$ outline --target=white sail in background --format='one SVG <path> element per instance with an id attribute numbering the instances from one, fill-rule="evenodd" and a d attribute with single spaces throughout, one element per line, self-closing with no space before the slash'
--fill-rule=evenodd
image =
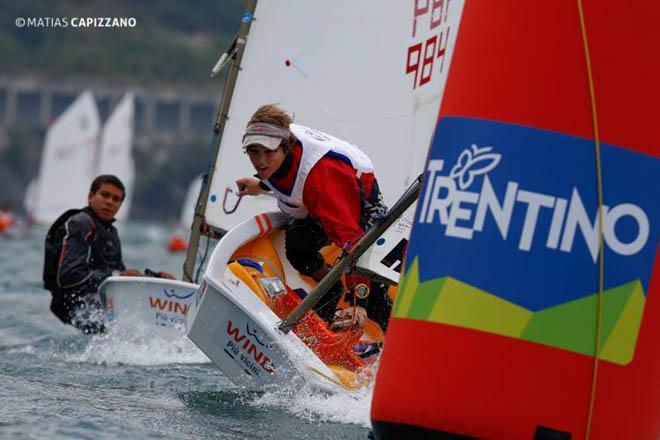
<path id="1" fill-rule="evenodd" d="M 194 217 L 194 212 L 202 184 L 204 178 L 200 175 L 191 183 L 186 194 L 180 215 L 179 226 L 185 230 L 190 230 Z"/>
<path id="2" fill-rule="evenodd" d="M 27 202 L 33 206 L 29 213 L 35 222 L 46 224 L 50 224 L 61 214 L 68 209 L 86 206 L 90 183 L 95 176 L 94 157 L 100 129 L 100 120 L 96 104 L 92 92 L 86 89 L 74 102 L 47 130 L 34 197 Z"/>
<path id="3" fill-rule="evenodd" d="M 303 2 L 295 0 L 259 0 L 247 41 L 222 140 L 205 212 L 208 224 L 225 231 L 251 216 L 277 209 L 273 200 L 266 197 L 245 197 L 234 214 L 225 213 L 237 204 L 234 193 L 236 178 L 254 175 L 251 164 L 242 151 L 241 140 L 247 121 L 259 105 L 277 102 L 294 115 L 295 122 L 318 129 L 355 144 L 367 153 L 372 160 L 386 203 L 391 205 L 415 177 L 421 173 L 435 125 L 463 5 L 461 0 L 442 0 L 417 6 L 416 2 L 384 2 L 377 0 L 337 0 L 330 2 Z"/>
<path id="4" fill-rule="evenodd" d="M 98 151 L 96 175 L 105 174 L 114 174 L 124 183 L 126 194 L 123 204 L 117 214 L 117 219 L 122 222 L 128 218 L 133 194 L 135 167 L 132 154 L 134 131 L 133 123 L 134 119 L 134 95 L 131 91 L 124 96 L 103 126 Z"/>
<path id="5" fill-rule="evenodd" d="M 180 215 L 179 222 L 176 226 L 168 244 L 168 248 L 171 252 L 184 251 L 187 247 L 187 240 L 183 238 L 191 230 L 194 217 L 194 213 L 204 177 L 200 175 L 193 180 L 189 186 L 183 203 Z"/>
<path id="6" fill-rule="evenodd" d="M 38 177 L 36 177 L 30 181 L 26 190 L 25 193 L 23 205 L 26 212 L 31 215 L 33 213 L 36 206 L 36 201 L 38 186 Z"/>

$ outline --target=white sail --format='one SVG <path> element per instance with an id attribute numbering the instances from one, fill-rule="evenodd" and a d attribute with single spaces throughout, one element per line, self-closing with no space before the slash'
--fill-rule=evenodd
<path id="1" fill-rule="evenodd" d="M 241 140 L 247 120 L 259 106 L 268 103 L 278 103 L 295 116 L 295 122 L 322 130 L 355 144 L 365 151 L 372 159 L 386 203 L 392 204 L 415 177 L 421 173 L 435 125 L 463 5 L 461 0 L 432 2 L 417 7 L 417 2 L 383 2 L 379 0 L 337 0 L 330 2 L 302 2 L 295 0 L 260 0 L 255 11 L 221 144 L 205 213 L 208 224 L 225 231 L 253 215 L 276 209 L 273 200 L 265 197 L 245 197 L 233 214 L 227 214 L 237 203 L 234 193 L 236 179 L 255 174 L 241 147 Z"/>
<path id="2" fill-rule="evenodd" d="M 186 230 L 190 230 L 194 217 L 194 212 L 202 184 L 204 178 L 200 175 L 190 184 L 183 203 L 179 223 L 180 227 Z"/>
<path id="3" fill-rule="evenodd" d="M 97 174 L 114 174 L 124 183 L 126 194 L 123 204 L 117 214 L 117 220 L 122 221 L 126 220 L 129 214 L 133 193 L 135 169 L 132 153 L 134 131 L 133 127 L 134 113 L 134 96 L 133 92 L 128 92 L 124 96 L 106 122 L 102 130 L 98 153 Z"/>
<path id="4" fill-rule="evenodd" d="M 29 213 L 35 222 L 49 224 L 67 209 L 80 208 L 87 205 L 87 198 L 90 184 L 95 175 L 94 159 L 97 142 L 100 130 L 100 119 L 92 91 L 86 90 L 74 102 L 51 126 L 47 131 L 34 198 L 27 203 L 32 204 L 32 209 Z"/>
<path id="5" fill-rule="evenodd" d="M 31 215 L 34 211 L 36 206 L 36 201 L 38 186 L 38 177 L 36 177 L 30 181 L 26 189 L 24 199 L 23 205 L 26 212 Z"/>

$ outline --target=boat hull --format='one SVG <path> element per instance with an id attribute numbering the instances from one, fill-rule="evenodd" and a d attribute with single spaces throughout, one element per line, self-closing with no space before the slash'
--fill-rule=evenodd
<path id="1" fill-rule="evenodd" d="M 105 297 L 106 305 L 106 314 L 109 320 L 113 325 L 124 326 L 136 326 L 149 327 L 158 332 L 173 337 L 181 337 L 184 332 L 185 318 L 198 285 L 181 281 L 160 278 L 138 277 L 109 277 L 100 287 L 100 294 Z"/>
<path id="2" fill-rule="evenodd" d="M 298 386 L 310 382 L 318 387 L 335 389 L 334 384 L 324 379 L 323 375 L 333 377 L 332 371 L 324 364 L 291 332 L 287 334 L 281 333 L 277 327 L 279 319 L 240 279 L 228 271 L 227 276 L 220 285 L 207 279 L 202 285 L 195 296 L 187 322 L 187 335 L 235 385 L 250 390 L 262 390 L 287 384 Z M 231 290 L 223 286 L 224 282 L 232 284 Z"/>

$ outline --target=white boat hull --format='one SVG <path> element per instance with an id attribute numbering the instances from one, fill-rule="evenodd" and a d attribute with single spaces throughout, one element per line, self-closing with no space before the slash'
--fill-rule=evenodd
<path id="1" fill-rule="evenodd" d="M 234 384 L 249 390 L 262 390 L 285 384 L 300 385 L 310 383 L 316 387 L 336 389 L 335 384 L 322 376 L 333 377 L 334 373 L 303 344 L 292 332 L 285 334 L 276 329 L 279 319 L 246 287 L 239 284 L 238 288 L 228 290 L 211 282 L 202 284 L 202 288 L 197 293 L 191 307 L 191 319 L 187 328 L 188 336 Z M 239 279 L 229 272 L 229 276 L 224 280 L 233 283 L 242 283 Z"/>
<path id="2" fill-rule="evenodd" d="M 173 337 L 180 337 L 183 333 L 185 318 L 198 285 L 181 281 L 160 278 L 138 277 L 109 277 L 100 287 L 100 293 L 106 297 L 106 313 L 108 320 L 117 325 L 125 325 L 151 327 L 157 328 L 159 333 L 169 334 Z"/>
<path id="3" fill-rule="evenodd" d="M 243 244 L 269 232 L 283 227 L 289 220 L 284 213 L 268 213 L 248 220 L 227 233 L 216 247 L 210 261 L 202 283 L 193 300 L 186 318 L 187 335 L 233 383 L 250 390 L 261 390 L 287 383 L 298 385 L 306 383 L 318 388 L 333 390 L 339 389 L 334 372 L 316 356 L 293 332 L 283 333 L 277 327 L 280 320 L 274 312 L 256 296 L 250 288 L 229 269 L 227 265 L 234 251 Z M 270 225 L 264 230 L 266 224 Z"/>

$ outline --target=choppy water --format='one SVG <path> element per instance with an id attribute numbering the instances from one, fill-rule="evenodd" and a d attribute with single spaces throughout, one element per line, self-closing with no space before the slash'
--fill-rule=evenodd
<path id="1" fill-rule="evenodd" d="M 265 393 L 249 393 L 234 387 L 185 336 L 175 344 L 153 339 L 145 332 L 135 333 L 116 329 L 108 335 L 90 337 L 60 323 L 49 311 L 49 294 L 41 289 L 42 247 L 45 229 L 34 229 L 26 237 L 0 238 L 0 438 L 29 439 L 209 438 L 218 439 L 366 439 L 369 429 L 369 412 L 372 390 L 364 390 L 358 393 L 330 396 L 304 389 L 286 389 Z M 128 224 L 121 232 L 125 261 L 128 267 L 162 269 L 180 275 L 183 256 L 170 254 L 164 250 L 169 237 L 166 229 L 147 224 Z"/>

